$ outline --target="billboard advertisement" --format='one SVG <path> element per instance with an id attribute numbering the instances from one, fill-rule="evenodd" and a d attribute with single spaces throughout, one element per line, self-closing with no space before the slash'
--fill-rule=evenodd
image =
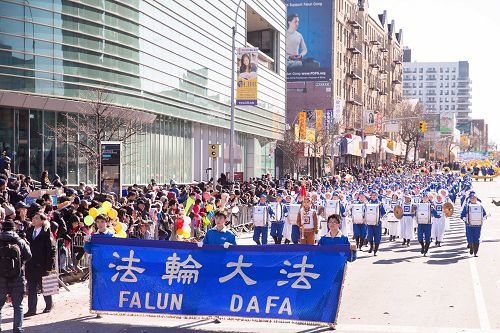
<path id="1" fill-rule="evenodd" d="M 236 98 L 236 105 L 250 105 L 254 106 L 257 105 L 257 85 L 258 53 L 258 48 L 238 48 L 237 52 L 238 64 L 238 72 Z"/>
<path id="2" fill-rule="evenodd" d="M 286 0 L 287 12 L 286 50 L 287 68 L 287 81 L 330 81 L 332 77 L 332 12 L 333 0 L 320 1 Z"/>

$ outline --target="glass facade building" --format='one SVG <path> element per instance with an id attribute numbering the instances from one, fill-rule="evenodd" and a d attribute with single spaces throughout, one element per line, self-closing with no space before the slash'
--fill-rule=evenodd
<path id="1" fill-rule="evenodd" d="M 14 172 L 29 174 L 37 180 L 43 170 L 58 174 L 72 184 L 95 181 L 95 172 L 89 169 L 78 150 L 58 140 L 51 131 L 63 131 L 68 117 L 78 117 L 78 111 L 85 105 L 88 89 L 99 88 L 108 92 L 114 104 L 156 115 L 155 120 L 146 126 L 138 144 L 124 153 L 124 183 L 146 183 L 153 177 L 162 182 L 172 179 L 182 182 L 205 179 L 210 176 L 206 169 L 221 172 L 229 168 L 229 138 L 231 67 L 231 34 L 238 1 L 177 0 L 173 1 L 132 0 L 122 1 L 99 0 L 0 0 L 0 148 L 12 157 Z M 236 170 L 243 172 L 245 178 L 274 173 L 273 142 L 283 136 L 285 109 L 285 4 L 276 0 L 254 0 L 247 4 L 243 0 L 238 16 L 236 47 L 249 46 L 248 37 L 262 50 L 259 55 L 259 69 L 258 106 L 243 106 L 236 109 L 236 142 L 235 146 Z M 208 143 L 221 143 L 222 155 L 213 166 L 207 153 Z"/>

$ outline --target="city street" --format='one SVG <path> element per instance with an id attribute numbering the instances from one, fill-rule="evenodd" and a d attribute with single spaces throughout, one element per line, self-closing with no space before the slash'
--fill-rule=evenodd
<path id="1" fill-rule="evenodd" d="M 337 332 L 500 332 L 500 267 L 497 255 L 500 251 L 500 208 L 491 204 L 491 196 L 498 193 L 499 180 L 492 182 L 473 182 L 476 190 L 490 216 L 483 228 L 482 241 L 478 258 L 471 257 L 466 250 L 463 224 L 457 217 L 457 210 L 451 222 L 451 229 L 447 232 L 442 248 L 431 247 L 428 257 L 423 258 L 416 240 L 410 248 L 403 248 L 399 241 L 389 244 L 385 238 L 380 251 L 376 257 L 365 252 L 359 253 L 357 261 L 349 265 L 344 288 L 337 328 Z M 70 285 L 70 293 L 62 289 L 55 299 L 56 309 L 50 314 L 40 314 L 25 320 L 26 332 L 49 332 L 53 333 L 66 332 L 78 333 L 89 332 L 104 332 L 108 333 L 123 332 L 193 332 L 320 332 L 328 329 L 301 325 L 240 321 L 223 321 L 219 324 L 204 320 L 192 320 L 106 315 L 99 318 L 89 312 L 89 297 L 88 282 Z M 12 321 L 12 307 L 6 306 L 2 314 L 4 319 L 2 326 L 3 331 L 11 330 Z M 239 243 L 252 244 L 251 237 L 244 235 L 240 238 Z M 42 311 L 44 303 L 40 300 L 38 312 Z"/>

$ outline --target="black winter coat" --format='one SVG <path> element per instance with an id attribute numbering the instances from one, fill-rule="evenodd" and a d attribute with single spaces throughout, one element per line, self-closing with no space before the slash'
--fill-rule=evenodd
<path id="1" fill-rule="evenodd" d="M 5 231 L 0 233 L 0 243 L 5 242 L 11 243 L 15 243 L 19 245 L 21 252 L 21 259 L 23 263 L 29 261 L 32 257 L 29 245 L 22 239 L 13 231 Z M 23 272 L 20 277 L 13 278 L 9 279 L 0 277 L 0 294 L 11 293 L 24 293 L 24 268 Z"/>
<path id="2" fill-rule="evenodd" d="M 33 237 L 34 226 L 27 229 L 26 234 L 27 241 L 29 242 L 32 255 L 32 259 L 26 263 L 26 279 L 31 281 L 40 279 L 53 269 L 55 254 L 55 248 L 53 245 L 51 240 L 50 229 L 43 227 L 38 236 L 34 240 Z"/>

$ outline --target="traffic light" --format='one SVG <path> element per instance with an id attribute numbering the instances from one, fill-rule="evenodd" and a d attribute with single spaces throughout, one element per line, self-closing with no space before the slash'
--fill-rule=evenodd
<path id="1" fill-rule="evenodd" d="M 419 125 L 418 131 L 422 133 L 425 133 L 427 130 L 427 122 L 423 121 L 421 121 L 420 120 Z"/>
<path id="2" fill-rule="evenodd" d="M 209 144 L 208 147 L 208 156 L 212 158 L 216 158 L 220 157 L 220 151 L 221 145 L 219 144 Z"/>

